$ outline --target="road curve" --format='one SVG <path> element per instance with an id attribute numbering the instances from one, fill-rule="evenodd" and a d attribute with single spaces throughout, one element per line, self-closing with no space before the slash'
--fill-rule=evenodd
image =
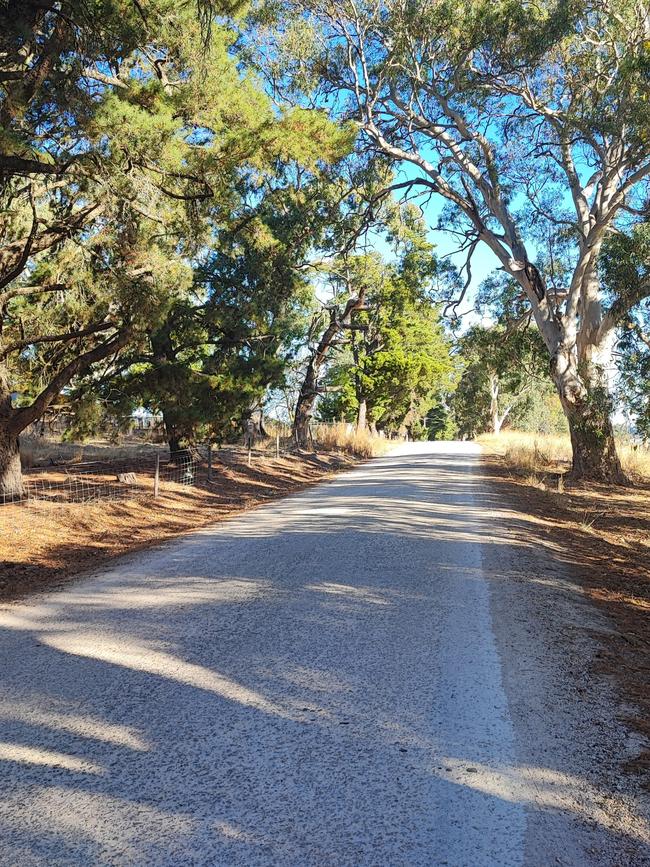
<path id="1" fill-rule="evenodd" d="M 599 633 L 611 628 L 596 615 L 566 573 L 561 554 L 541 541 L 538 527 L 510 510 L 483 478 L 477 448 L 472 444 L 411 444 L 302 493 L 137 555 L 59 591 L 0 608 L 0 859 L 2 865 L 183 865 L 338 867 L 580 865 L 650 865 L 646 801 L 620 781 L 619 764 L 636 745 L 617 719 L 620 711 L 610 686 L 589 672 Z"/>

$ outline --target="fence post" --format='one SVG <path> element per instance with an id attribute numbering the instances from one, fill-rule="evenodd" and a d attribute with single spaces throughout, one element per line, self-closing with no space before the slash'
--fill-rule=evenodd
<path id="1" fill-rule="evenodd" d="M 159 490 L 160 468 L 160 455 L 156 454 L 155 474 L 154 479 L 154 498 L 157 498 L 159 495 Z"/>
<path id="2" fill-rule="evenodd" d="M 251 467 L 252 449 L 252 448 L 249 444 L 248 453 L 248 467 Z"/>
<path id="3" fill-rule="evenodd" d="M 280 458 L 280 434 L 276 432 L 276 458 Z"/>
<path id="4" fill-rule="evenodd" d="M 207 479 L 210 481 L 212 480 L 212 444 L 208 443 L 207 451 L 208 453 L 207 457 L 208 463 Z"/>

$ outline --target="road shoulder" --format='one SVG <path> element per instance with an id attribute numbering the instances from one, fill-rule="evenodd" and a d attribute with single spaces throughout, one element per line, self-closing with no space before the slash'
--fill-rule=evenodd
<path id="1" fill-rule="evenodd" d="M 588 863 L 641 865 L 650 863 L 650 841 L 647 822 L 650 818 L 650 804 L 637 767 L 647 743 L 625 720 L 641 712 L 614 674 L 610 656 L 620 637 L 618 624 L 607 609 L 596 605 L 591 595 L 589 575 L 574 566 L 570 553 L 571 533 L 553 532 L 535 496 L 524 496 L 506 475 L 499 473 L 490 459 L 484 459 L 479 470 L 481 484 L 477 486 L 477 506 L 490 515 L 494 536 L 482 546 L 483 571 L 490 585 L 494 629 L 502 662 L 504 683 L 515 731 L 522 790 L 528 802 L 527 856 L 530 864 L 544 863 L 543 854 L 556 836 L 572 840 L 560 826 L 567 816 L 573 817 L 576 844 L 592 858 Z M 564 864 L 584 863 L 578 850 L 566 850 Z"/>

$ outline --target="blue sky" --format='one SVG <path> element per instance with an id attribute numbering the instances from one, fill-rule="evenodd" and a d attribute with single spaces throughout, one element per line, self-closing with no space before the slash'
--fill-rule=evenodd
<path id="1" fill-rule="evenodd" d="M 416 203 L 421 205 L 424 218 L 429 229 L 427 238 L 435 247 L 435 252 L 438 257 L 447 257 L 459 270 L 465 264 L 466 252 L 457 253 L 459 239 L 451 233 L 436 228 L 446 201 L 442 196 L 435 194 L 427 201 L 423 199 L 412 199 Z M 474 297 L 477 289 L 490 273 L 500 266 L 500 262 L 486 244 L 480 242 L 472 257 L 471 269 L 472 275 L 470 286 L 458 313 L 464 315 L 463 328 L 480 318 L 473 312 Z M 383 236 L 379 234 L 369 234 L 368 241 L 381 255 L 388 259 L 392 258 L 393 252 Z"/>

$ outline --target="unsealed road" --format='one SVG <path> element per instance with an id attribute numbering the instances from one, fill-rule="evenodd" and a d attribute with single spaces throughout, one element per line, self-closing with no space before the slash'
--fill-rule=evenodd
<path id="1" fill-rule="evenodd" d="M 102 573 L 0 611 L 0 862 L 4 865 L 291 865 L 296 867 L 432 865 L 633 865 L 650 863 L 648 828 L 641 796 L 621 781 L 619 764 L 636 746 L 617 720 L 621 713 L 610 686 L 589 672 L 599 633 L 610 628 L 592 610 L 565 572 L 560 552 L 543 545 L 541 528 L 513 513 L 482 478 L 476 447 L 463 444 L 414 444 L 303 493 L 130 558 Z"/>

